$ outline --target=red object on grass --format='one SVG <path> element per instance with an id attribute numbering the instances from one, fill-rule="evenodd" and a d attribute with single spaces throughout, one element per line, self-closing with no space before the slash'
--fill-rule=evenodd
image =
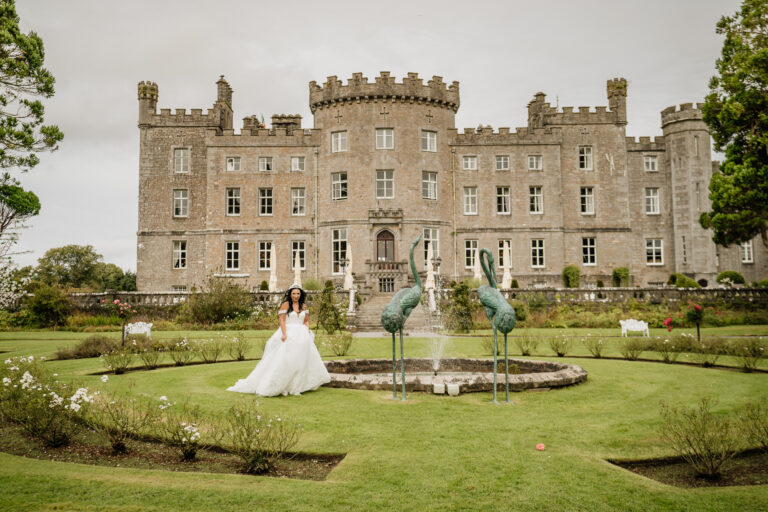
<path id="1" fill-rule="evenodd" d="M 544 451 L 545 449 L 546 448 L 544 443 L 538 443 L 536 446 L 536 450 L 540 451 Z"/>

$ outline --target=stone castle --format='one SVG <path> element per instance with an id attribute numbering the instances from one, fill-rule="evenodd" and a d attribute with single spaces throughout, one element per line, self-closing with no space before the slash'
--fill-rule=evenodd
<path id="1" fill-rule="evenodd" d="M 679 272 L 711 285 L 721 270 L 739 270 L 750 282 L 768 277 L 767 253 L 759 239 L 739 247 L 716 247 L 697 219 L 709 208 L 708 184 L 716 163 L 711 160 L 710 138 L 699 106 L 689 103 L 661 111 L 662 137 L 625 137 L 627 82 L 622 78 L 607 80 L 608 106 L 555 108 L 546 101 L 545 93 L 536 93 L 528 106 L 528 126 L 514 129 L 485 126 L 456 130 L 454 119 L 460 105 L 459 82 L 445 83 L 439 75 L 425 82 L 412 72 L 399 83 L 385 71 L 372 81 L 357 72 L 345 83 L 331 75 L 324 84 L 309 82 L 309 101 L 314 128 L 303 128 L 301 115 L 273 115 L 269 129 L 255 116 L 245 117 L 239 134 L 233 128 L 232 89 L 223 77 L 217 82 L 217 98 L 211 110 L 157 109 L 158 86 L 150 81 L 138 84 L 140 146 L 137 284 L 140 291 L 183 291 L 204 284 L 210 276 L 226 276 L 256 290 L 275 267 L 281 290 L 292 282 L 295 264 L 300 265 L 304 278 L 342 282 L 346 266 L 350 264 L 358 288 L 373 293 L 393 291 L 408 283 L 408 245 L 420 232 L 433 248 L 436 266 L 443 281 L 471 278 L 479 247 L 493 250 L 499 274 L 507 263 L 520 286 L 561 286 L 563 267 L 573 264 L 580 268 L 582 285 L 610 284 L 613 268 L 628 267 L 633 286 L 649 286 L 665 284 L 670 274 Z M 421 244 L 417 267 L 425 268 L 426 244 Z"/>

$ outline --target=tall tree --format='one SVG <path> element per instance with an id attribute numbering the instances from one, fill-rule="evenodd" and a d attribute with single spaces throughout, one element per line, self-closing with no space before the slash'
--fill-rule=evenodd
<path id="1" fill-rule="evenodd" d="M 768 247 L 768 3 L 764 0 L 744 0 L 739 11 L 732 16 L 725 16 L 717 23 L 717 33 L 725 36 L 721 57 L 716 62 L 717 74 L 710 80 L 710 90 L 703 108 L 703 119 L 708 125 L 717 150 L 725 151 L 726 157 L 720 168 L 720 172 L 715 172 L 710 183 L 710 195 L 712 211 L 701 214 L 700 223 L 704 228 L 712 228 L 714 232 L 713 241 L 724 246 L 745 242 L 760 234 Z"/>
<path id="2" fill-rule="evenodd" d="M 92 245 L 80 246 L 75 244 L 50 249 L 39 259 L 36 271 L 37 277 L 40 281 L 48 285 L 76 288 L 90 287 L 96 278 L 95 274 L 99 268 L 99 261 L 102 256 L 94 251 Z"/>

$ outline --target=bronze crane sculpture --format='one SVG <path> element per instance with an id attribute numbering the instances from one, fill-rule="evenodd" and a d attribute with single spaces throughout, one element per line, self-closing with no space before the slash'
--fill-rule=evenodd
<path id="1" fill-rule="evenodd" d="M 479 255 L 481 265 L 490 285 L 483 285 L 478 288 L 478 296 L 484 307 L 486 315 L 491 323 L 493 329 L 494 351 L 494 368 L 493 403 L 497 403 L 497 357 L 498 351 L 497 330 L 504 334 L 504 349 L 506 385 L 505 392 L 505 402 L 510 403 L 509 396 L 509 378 L 507 334 L 514 328 L 516 320 L 515 310 L 507 301 L 497 288 L 497 283 L 493 257 L 490 251 L 482 248 Z"/>
<path id="2" fill-rule="evenodd" d="M 403 288 L 396 293 L 390 302 L 382 311 L 381 322 L 386 331 L 392 334 L 393 372 L 393 400 L 397 397 L 396 374 L 396 356 L 395 333 L 400 331 L 400 357 L 401 361 L 402 401 L 406 400 L 406 389 L 404 363 L 403 332 L 403 326 L 410 313 L 419 303 L 422 290 L 421 282 L 414 263 L 414 250 L 422 237 L 421 233 L 411 244 L 409 256 L 411 271 L 416 284 L 411 288 Z"/>

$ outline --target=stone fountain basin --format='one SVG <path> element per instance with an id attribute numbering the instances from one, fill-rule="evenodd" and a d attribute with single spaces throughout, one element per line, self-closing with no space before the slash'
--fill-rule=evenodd
<path id="1" fill-rule="evenodd" d="M 440 369 L 435 377 L 433 370 L 433 360 L 428 358 L 405 359 L 406 376 L 406 390 L 432 392 L 434 383 L 459 384 L 461 393 L 472 392 L 493 391 L 493 360 L 460 358 L 440 360 Z M 393 386 L 392 379 L 392 359 L 350 359 L 344 360 L 325 361 L 325 364 L 332 381 L 324 386 L 340 388 L 377 390 L 391 390 Z M 520 374 L 510 374 L 510 390 L 518 391 L 569 386 L 587 381 L 587 372 L 578 365 L 544 361 L 516 359 L 509 358 L 510 365 L 515 364 L 520 368 Z M 498 373 L 497 390 L 503 390 L 505 386 L 505 377 L 503 371 Z M 400 390 L 400 363 L 397 359 L 397 383 Z M 503 364 L 503 357 L 498 361 Z"/>

